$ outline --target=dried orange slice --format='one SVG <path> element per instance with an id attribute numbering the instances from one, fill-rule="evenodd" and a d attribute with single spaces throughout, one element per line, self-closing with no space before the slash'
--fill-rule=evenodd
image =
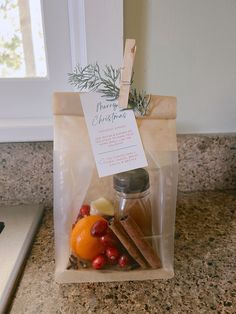
<path id="1" fill-rule="evenodd" d="M 94 215 L 90 216 L 87 216 L 78 220 L 78 221 L 72 230 L 70 238 L 70 243 L 73 253 L 82 259 L 92 261 L 95 257 L 104 252 L 104 245 L 100 240 L 100 239 L 92 236 L 91 233 L 91 229 L 94 224 L 98 221 L 103 220 L 105 220 L 102 216 L 98 215 Z"/>

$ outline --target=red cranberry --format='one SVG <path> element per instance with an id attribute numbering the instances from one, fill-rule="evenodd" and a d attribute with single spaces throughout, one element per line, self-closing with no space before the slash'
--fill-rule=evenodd
<path id="1" fill-rule="evenodd" d="M 106 255 L 108 259 L 113 261 L 118 259 L 120 255 L 120 254 L 119 250 L 115 247 L 108 247 L 106 250 Z"/>
<path id="2" fill-rule="evenodd" d="M 95 269 L 100 269 L 104 267 L 102 266 L 105 266 L 107 261 L 105 256 L 103 255 L 98 255 L 92 262 L 92 267 Z"/>
<path id="3" fill-rule="evenodd" d="M 85 204 L 83 205 L 82 205 L 79 212 L 79 216 L 82 217 L 89 216 L 90 214 L 90 206 Z"/>
<path id="4" fill-rule="evenodd" d="M 91 228 L 91 235 L 94 237 L 101 237 L 105 235 L 107 231 L 108 227 L 108 222 L 105 220 L 97 220 L 99 221 L 95 222 Z"/>
<path id="5" fill-rule="evenodd" d="M 112 234 L 108 233 L 106 234 L 100 238 L 100 240 L 104 245 L 106 247 L 112 247 L 118 245 L 118 241 L 117 240 Z"/>
<path id="6" fill-rule="evenodd" d="M 123 268 L 124 267 L 126 267 L 129 263 L 130 261 L 128 256 L 124 254 L 122 255 L 121 255 L 118 261 L 119 266 Z"/>

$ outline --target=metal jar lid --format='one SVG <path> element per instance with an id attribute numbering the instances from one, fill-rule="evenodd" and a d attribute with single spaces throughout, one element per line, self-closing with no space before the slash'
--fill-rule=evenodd
<path id="1" fill-rule="evenodd" d="M 143 168 L 139 168 L 133 170 L 116 174 L 113 177 L 113 186 L 116 191 L 126 193 L 124 194 L 139 193 L 145 191 L 149 188 L 149 176 L 148 172 L 144 169 Z"/>

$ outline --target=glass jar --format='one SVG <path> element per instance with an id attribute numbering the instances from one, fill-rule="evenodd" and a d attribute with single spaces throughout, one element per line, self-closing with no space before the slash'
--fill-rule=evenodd
<path id="1" fill-rule="evenodd" d="M 125 216 L 130 215 L 137 224 L 141 229 L 145 237 L 152 237 L 152 211 L 151 211 L 149 175 L 147 171 L 142 168 L 137 169 L 125 172 L 119 173 L 113 176 L 113 185 L 115 192 L 115 200 L 114 200 L 116 216 L 120 219 Z"/>

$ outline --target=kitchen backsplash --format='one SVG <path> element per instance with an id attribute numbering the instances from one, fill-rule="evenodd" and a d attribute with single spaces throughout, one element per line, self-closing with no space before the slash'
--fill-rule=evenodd
<path id="1" fill-rule="evenodd" d="M 28 202 L 42 203 L 48 206 L 52 206 L 53 192 L 53 142 L 32 142 L 30 143 L 0 143 L 0 205 L 9 204 L 30 203 Z M 236 189 L 236 134 L 228 134 L 224 135 L 178 135 L 179 165 L 179 180 L 178 189 L 185 192 L 192 191 L 223 189 Z"/>

